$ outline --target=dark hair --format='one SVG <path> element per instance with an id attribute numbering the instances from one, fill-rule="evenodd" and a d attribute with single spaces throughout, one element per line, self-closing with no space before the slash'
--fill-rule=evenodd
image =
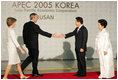
<path id="1" fill-rule="evenodd" d="M 31 13 L 30 16 L 30 20 L 32 20 L 32 18 L 36 15 L 38 14 L 35 13 Z"/>
<path id="2" fill-rule="evenodd" d="M 76 20 L 82 24 L 83 24 L 83 18 L 81 17 L 76 17 Z"/>
<path id="3" fill-rule="evenodd" d="M 13 23 L 17 21 L 16 19 L 12 17 L 8 17 L 6 21 L 6 22 L 8 26 L 8 27 L 12 25 Z"/>
<path id="4" fill-rule="evenodd" d="M 104 26 L 105 29 L 107 25 L 107 21 L 104 19 L 99 19 L 98 22 L 99 23 L 103 26 Z"/>

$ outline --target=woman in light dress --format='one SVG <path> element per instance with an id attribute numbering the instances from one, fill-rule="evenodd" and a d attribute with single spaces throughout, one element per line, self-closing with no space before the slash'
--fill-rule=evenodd
<path id="1" fill-rule="evenodd" d="M 103 19 L 99 19 L 101 20 L 98 20 L 98 27 L 100 31 L 96 37 L 96 51 L 99 56 L 100 68 L 100 74 L 98 78 L 110 78 L 114 77 L 114 66 L 113 53 L 111 44 L 108 31 L 106 30 L 107 22 L 107 21 Z"/>
<path id="2" fill-rule="evenodd" d="M 17 51 L 16 47 L 17 48 L 22 52 L 20 53 L 25 54 L 25 51 L 22 49 L 17 41 L 17 37 L 13 28 L 14 28 L 16 23 L 16 19 L 12 17 L 10 17 L 6 19 L 8 20 L 6 21 L 8 26 L 8 40 L 7 44 L 8 54 L 8 64 L 6 68 L 5 74 L 3 78 L 3 79 L 7 79 L 8 74 L 11 68 L 11 66 L 16 64 L 18 71 L 20 75 L 21 80 L 22 79 L 26 79 L 30 77 L 29 76 L 25 76 L 22 71 L 21 68 L 20 61 Z"/>

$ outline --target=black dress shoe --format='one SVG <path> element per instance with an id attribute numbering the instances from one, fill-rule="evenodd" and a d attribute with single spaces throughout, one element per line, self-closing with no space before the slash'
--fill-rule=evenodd
<path id="1" fill-rule="evenodd" d="M 78 77 L 83 77 L 87 75 L 85 75 L 78 75 Z"/>
<path id="2" fill-rule="evenodd" d="M 73 74 L 73 76 L 78 76 L 80 74 L 75 73 L 77 74 Z"/>
<path id="3" fill-rule="evenodd" d="M 38 74 L 32 74 L 32 77 L 40 77 L 44 75 Z"/>

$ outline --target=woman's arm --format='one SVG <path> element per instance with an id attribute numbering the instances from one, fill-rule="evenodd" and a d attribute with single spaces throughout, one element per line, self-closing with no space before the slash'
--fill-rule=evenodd
<path id="1" fill-rule="evenodd" d="M 16 35 L 14 31 L 15 30 L 10 30 L 9 33 L 12 40 L 16 47 L 20 50 L 22 54 L 25 54 L 25 51 L 22 49 L 17 40 Z"/>
<path id="2" fill-rule="evenodd" d="M 106 55 L 109 47 L 109 34 L 107 32 L 104 37 L 104 55 Z"/>
<path id="3" fill-rule="evenodd" d="M 22 54 L 25 54 L 25 52 L 21 47 L 21 46 L 16 47 L 21 51 Z"/>
<path id="4" fill-rule="evenodd" d="M 18 47 L 20 46 L 18 42 L 17 43 L 16 35 L 14 31 L 15 30 L 10 29 L 12 30 L 9 30 L 9 33 L 12 40 L 15 46 Z"/>

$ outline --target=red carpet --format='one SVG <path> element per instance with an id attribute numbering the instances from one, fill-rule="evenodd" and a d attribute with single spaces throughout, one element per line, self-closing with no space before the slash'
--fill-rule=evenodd
<path id="1" fill-rule="evenodd" d="M 46 73 L 42 74 L 45 76 L 41 77 L 32 77 L 32 75 L 30 74 L 26 74 L 26 75 L 31 77 L 28 79 L 98 79 L 98 77 L 100 73 L 98 72 L 87 72 L 87 76 L 83 77 L 79 77 L 75 76 L 72 75 L 76 73 Z M 9 74 L 8 79 L 19 79 L 19 74 L 15 75 L 10 75 Z M 115 77 L 113 78 L 110 79 L 117 79 L 117 71 L 115 71 Z M 2 74 L 1 79 L 3 76 Z"/>

